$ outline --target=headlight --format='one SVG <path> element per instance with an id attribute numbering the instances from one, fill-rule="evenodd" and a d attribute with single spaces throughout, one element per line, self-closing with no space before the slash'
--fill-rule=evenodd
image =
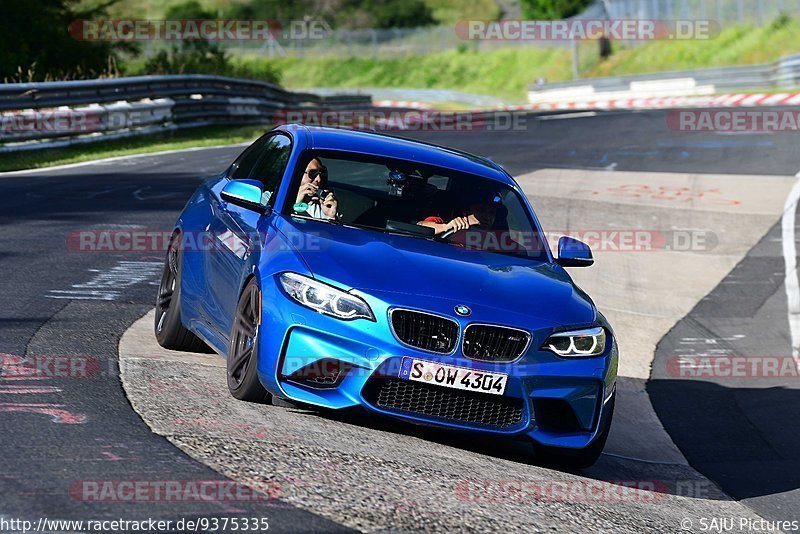
<path id="1" fill-rule="evenodd" d="M 549 350 L 562 357 L 587 357 L 600 355 L 604 352 L 606 343 L 606 332 L 601 326 L 592 328 L 574 331 L 560 332 L 551 335 L 545 343 L 542 349 Z"/>
<path id="2" fill-rule="evenodd" d="M 299 274 L 286 272 L 280 275 L 280 280 L 284 290 L 290 297 L 299 303 L 321 313 L 328 314 L 340 319 L 347 320 L 362 318 L 375 321 L 374 316 L 369 306 L 360 298 L 329 285 Z"/>

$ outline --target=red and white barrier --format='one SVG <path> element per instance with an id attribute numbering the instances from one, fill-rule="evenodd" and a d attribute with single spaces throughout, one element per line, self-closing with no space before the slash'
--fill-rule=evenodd
<path id="1" fill-rule="evenodd" d="M 484 111 L 528 111 L 589 110 L 686 108 L 700 107 L 704 108 L 725 107 L 792 106 L 800 106 L 800 93 L 781 93 L 777 94 L 730 94 L 711 96 L 683 96 L 677 97 L 608 99 L 584 100 L 569 102 L 536 103 L 485 109 Z M 417 109 L 435 109 L 430 104 L 411 101 L 380 100 L 373 103 L 378 107 Z"/>

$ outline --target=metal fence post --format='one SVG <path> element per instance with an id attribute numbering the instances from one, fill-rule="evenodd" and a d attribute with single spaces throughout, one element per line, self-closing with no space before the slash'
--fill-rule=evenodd
<path id="1" fill-rule="evenodd" d="M 392 32 L 395 42 L 399 42 L 400 40 L 400 28 L 392 28 Z M 400 47 L 400 52 L 399 56 L 403 57 L 408 55 L 408 52 L 405 47 Z"/>
<path id="2" fill-rule="evenodd" d="M 737 0 L 737 22 L 741 24 L 744 20 L 744 0 Z"/>
<path id="3" fill-rule="evenodd" d="M 578 42 L 575 38 L 571 41 L 572 57 L 572 68 L 573 80 L 580 80 L 579 67 L 579 59 Z"/>

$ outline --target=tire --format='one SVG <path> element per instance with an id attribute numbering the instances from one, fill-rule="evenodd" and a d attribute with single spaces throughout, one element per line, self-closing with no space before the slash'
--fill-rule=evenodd
<path id="1" fill-rule="evenodd" d="M 182 254 L 180 250 L 180 234 L 175 233 L 170 241 L 156 301 L 154 331 L 158 344 L 166 349 L 190 352 L 211 352 L 209 347 L 201 339 L 183 326 L 180 307 Z"/>
<path id="2" fill-rule="evenodd" d="M 258 315 L 260 293 L 257 281 L 252 278 L 245 286 L 239 299 L 234 318 L 226 366 L 227 370 L 227 382 L 231 395 L 240 400 L 259 403 L 269 403 L 272 397 L 261 384 L 257 376 L 258 332 L 259 328 Z"/>
<path id="3" fill-rule="evenodd" d="M 545 463 L 569 468 L 582 469 L 591 467 L 599 458 L 602 453 L 608 438 L 615 407 L 616 392 L 608 403 L 607 409 L 610 410 L 607 417 L 603 428 L 599 434 L 592 443 L 583 449 L 568 449 L 544 446 L 537 443 L 533 445 L 535 455 L 537 459 Z"/>

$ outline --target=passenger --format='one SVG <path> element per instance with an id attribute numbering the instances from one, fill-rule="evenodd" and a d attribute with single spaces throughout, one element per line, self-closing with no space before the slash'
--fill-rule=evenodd
<path id="1" fill-rule="evenodd" d="M 438 216 L 430 216 L 417 223 L 422 226 L 433 228 L 437 236 L 449 235 L 459 231 L 475 227 L 486 230 L 491 229 L 495 222 L 497 211 L 497 203 L 473 202 L 466 207 L 462 212 L 461 216 L 458 216 L 447 222 L 442 218 Z"/>
<path id="2" fill-rule="evenodd" d="M 309 216 L 316 219 L 337 219 L 338 202 L 332 191 L 326 190 L 328 175 L 327 169 L 318 157 L 314 157 L 308 164 L 304 172 L 296 197 L 295 212 Z M 324 195 L 323 199 L 320 195 Z"/>
<path id="3" fill-rule="evenodd" d="M 494 251 L 504 253 L 527 254 L 525 247 L 517 241 L 504 224 L 497 225 L 498 211 L 502 206 L 500 198 L 497 194 L 491 194 L 488 201 L 473 201 L 462 211 L 462 215 L 446 223 L 441 217 L 433 216 L 425 219 L 417 224 L 434 228 L 435 235 L 445 238 L 449 238 L 449 243 L 474 250 Z"/>

